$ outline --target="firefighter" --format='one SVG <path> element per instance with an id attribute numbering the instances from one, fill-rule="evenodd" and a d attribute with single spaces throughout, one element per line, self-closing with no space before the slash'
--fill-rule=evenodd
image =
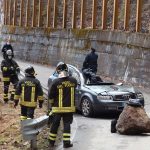
<path id="1" fill-rule="evenodd" d="M 34 111 L 37 106 L 37 100 L 39 103 L 39 108 L 42 108 L 43 102 L 43 91 L 40 82 L 35 76 L 35 71 L 33 67 L 32 66 L 28 66 L 25 70 L 25 77 L 19 81 L 16 89 L 14 101 L 14 106 L 15 108 L 18 104 L 20 98 L 21 112 L 21 121 L 27 119 L 33 119 L 34 117 Z"/>
<path id="2" fill-rule="evenodd" d="M 60 123 L 61 117 L 63 120 L 63 124 L 64 128 L 63 133 L 63 147 L 65 148 L 72 147 L 73 145 L 70 140 L 71 132 L 71 124 L 73 120 L 73 114 L 75 111 L 75 89 L 77 85 L 77 83 L 76 79 L 68 75 L 68 68 L 66 64 L 61 62 L 57 65 L 56 70 L 58 74 L 58 78 L 54 80 L 53 81 L 50 88 L 49 89 L 48 98 L 50 103 L 52 107 L 50 114 L 52 113 L 53 115 L 53 119 L 50 131 L 49 137 L 49 141 L 50 147 L 53 147 L 56 139 L 57 133 L 58 128 Z"/>
<path id="3" fill-rule="evenodd" d="M 11 50 L 13 55 L 14 58 L 14 55 L 13 48 L 10 42 L 10 36 L 7 40 L 6 38 L 6 43 L 4 45 L 2 49 L 3 57 L 5 60 L 6 52 L 7 50 Z"/>
<path id="4" fill-rule="evenodd" d="M 87 55 L 85 58 L 84 62 L 83 63 L 82 71 L 85 78 L 85 84 L 89 78 L 90 81 L 95 74 L 96 76 L 97 70 L 97 65 L 98 55 L 94 52 L 97 51 L 93 48 L 91 48 L 91 52 L 88 54 Z"/>
<path id="5" fill-rule="evenodd" d="M 8 95 L 9 87 L 10 83 L 12 83 L 14 87 L 14 89 L 11 94 L 11 100 L 15 99 L 14 98 L 14 91 L 18 82 L 18 74 L 20 71 L 19 67 L 15 60 L 13 60 L 13 54 L 11 50 L 7 50 L 5 59 L 3 61 L 2 59 L 1 65 L 1 69 L 3 77 L 4 87 L 4 92 L 3 99 L 6 104 L 8 101 Z"/>

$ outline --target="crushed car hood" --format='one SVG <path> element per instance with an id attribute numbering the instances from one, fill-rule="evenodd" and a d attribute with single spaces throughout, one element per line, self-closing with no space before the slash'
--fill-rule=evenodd
<path id="1" fill-rule="evenodd" d="M 101 93 L 103 96 L 103 94 L 106 95 L 106 93 L 112 95 L 116 95 L 123 94 L 132 93 L 130 92 L 135 93 L 135 89 L 132 87 L 127 86 L 123 85 L 119 86 L 121 85 L 88 85 L 85 87 L 92 91 L 98 94 Z"/>

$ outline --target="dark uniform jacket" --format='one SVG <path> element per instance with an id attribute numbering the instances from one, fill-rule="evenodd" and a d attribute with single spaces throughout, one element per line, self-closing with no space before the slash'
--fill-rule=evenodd
<path id="1" fill-rule="evenodd" d="M 3 77 L 3 80 L 6 81 L 10 81 L 10 79 L 12 76 L 16 76 L 17 78 L 17 71 L 19 71 L 19 67 L 15 60 L 11 59 L 12 60 L 7 59 L 3 59 L 5 60 L 2 60 L 1 65 L 1 69 Z"/>
<path id="2" fill-rule="evenodd" d="M 90 69 L 94 72 L 97 72 L 97 63 L 98 55 L 96 53 L 92 52 L 88 54 L 85 59 L 83 63 L 83 67 L 82 70 L 85 69 Z"/>
<path id="3" fill-rule="evenodd" d="M 39 103 L 43 103 L 43 91 L 40 83 L 39 80 L 34 77 L 35 76 L 26 75 L 26 77 L 18 82 L 18 83 L 15 94 L 15 101 L 19 101 L 20 98 L 20 105 L 30 107 L 36 107 L 37 105 L 37 101 L 38 99 Z"/>
<path id="4" fill-rule="evenodd" d="M 59 78 L 55 79 L 52 84 L 50 88 L 48 96 L 49 100 L 52 105 L 52 112 L 57 113 L 64 113 L 75 112 L 75 89 L 77 85 L 77 82 L 75 78 L 68 76 L 69 77 Z"/>

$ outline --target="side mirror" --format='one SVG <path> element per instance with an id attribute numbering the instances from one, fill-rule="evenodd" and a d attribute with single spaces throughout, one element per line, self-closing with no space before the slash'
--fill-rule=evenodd
<path id="1" fill-rule="evenodd" d="M 79 82 L 76 84 L 79 86 L 82 84 Z"/>

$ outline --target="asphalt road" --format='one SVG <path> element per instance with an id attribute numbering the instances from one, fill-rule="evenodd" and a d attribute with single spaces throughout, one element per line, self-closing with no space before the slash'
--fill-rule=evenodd
<path id="1" fill-rule="evenodd" d="M 106 118 L 96 117 L 98 118 L 86 118 L 82 116 L 79 114 L 75 114 L 74 119 L 72 126 L 72 139 L 74 146 L 71 148 L 67 148 L 70 150 L 85 150 L 83 149 L 90 150 L 134 150 L 132 149 L 141 150 L 150 150 L 150 134 L 135 136 L 119 135 L 121 134 L 116 133 L 112 134 L 110 131 L 110 123 L 112 119 Z M 18 63 L 23 70 L 25 68 L 29 65 L 33 65 L 37 73 L 37 77 L 41 82 L 44 87 L 48 86 L 47 85 L 47 81 L 49 76 L 53 71 L 55 69 L 50 67 L 37 64 L 33 64 L 28 62 L 24 62 L 17 60 Z M 145 109 L 148 115 L 150 114 L 150 91 L 145 89 L 140 89 L 143 91 L 146 103 Z M 62 150 L 62 144 L 61 144 L 54 149 L 58 150 Z M 0 56 L 0 60 L 2 59 Z"/>

